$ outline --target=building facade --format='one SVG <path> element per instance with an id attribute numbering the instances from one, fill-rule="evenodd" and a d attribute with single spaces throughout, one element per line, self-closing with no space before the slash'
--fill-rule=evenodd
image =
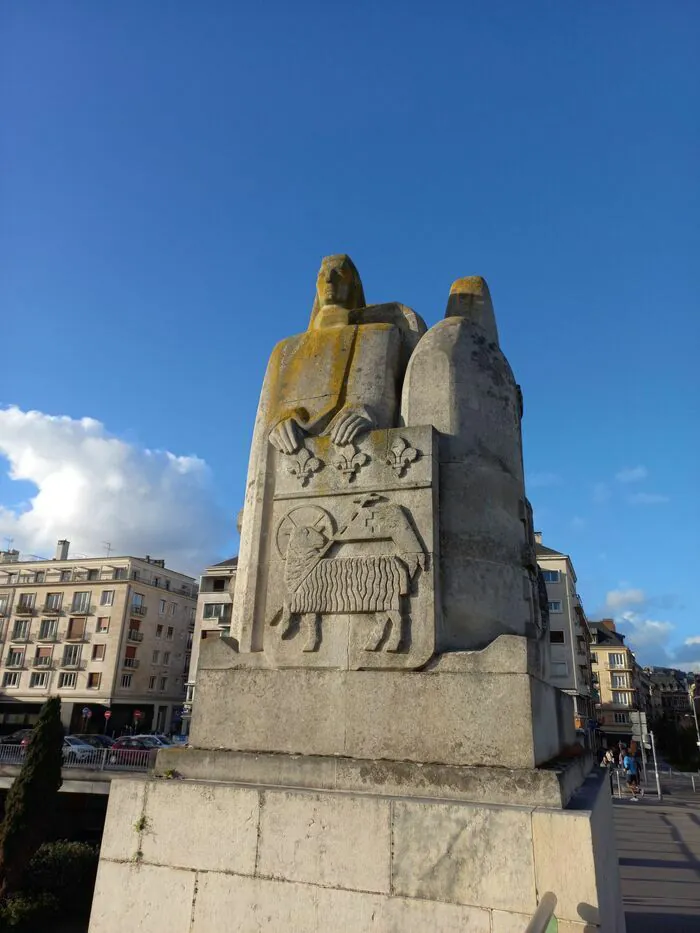
<path id="1" fill-rule="evenodd" d="M 690 726 L 694 725 L 690 694 L 690 686 L 693 682 L 693 677 L 679 670 L 659 667 L 645 668 L 645 673 L 650 683 L 651 709 L 651 721 L 664 717 L 671 720 L 682 726 Z"/>
<path id="2" fill-rule="evenodd" d="M 21 561 L 16 551 L 0 552 L 0 730 L 4 734 L 35 723 L 42 704 L 48 696 L 57 695 L 62 699 L 62 718 L 68 732 L 102 732 L 118 735 L 126 731 L 168 731 L 179 723 L 185 692 L 188 635 L 194 619 L 198 586 L 193 578 L 168 569 L 161 560 L 131 557 L 68 558 L 69 541 L 60 541 L 54 559 Z"/>
<path id="3" fill-rule="evenodd" d="M 621 741 L 629 744 L 632 738 L 632 719 L 630 714 L 635 711 L 646 712 L 646 704 L 642 699 L 642 671 L 633 653 L 625 644 L 625 637 L 617 631 L 613 619 L 604 619 L 597 622 L 588 622 L 593 636 L 591 656 L 598 722 L 604 746 L 611 747 Z"/>
<path id="4" fill-rule="evenodd" d="M 200 646 L 203 639 L 229 634 L 238 560 L 236 556 L 208 567 L 200 578 L 200 582 L 195 619 L 189 641 L 188 672 L 186 687 L 187 691 L 183 715 L 183 732 L 189 732 L 189 723 L 195 691 L 195 685 Z"/>
<path id="5" fill-rule="evenodd" d="M 592 676 L 590 652 L 591 635 L 582 602 L 576 588 L 577 578 L 571 559 L 568 555 L 544 546 L 539 531 L 536 535 L 536 551 L 537 561 L 545 580 L 548 598 L 550 626 L 549 635 L 551 654 L 549 682 L 574 698 L 577 732 L 586 736 L 588 743 L 592 744 L 595 720 L 595 709 L 592 688 Z"/>

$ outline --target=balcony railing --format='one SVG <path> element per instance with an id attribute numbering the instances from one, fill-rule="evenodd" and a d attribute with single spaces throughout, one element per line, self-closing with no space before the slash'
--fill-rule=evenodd
<path id="1" fill-rule="evenodd" d="M 44 634 L 40 633 L 36 640 L 39 642 L 55 642 L 59 641 L 59 637 L 57 632 L 52 632 L 54 633 Z"/>
<path id="2" fill-rule="evenodd" d="M 132 629 L 128 631 L 128 640 L 136 642 L 141 642 L 143 639 L 143 634 L 140 630 Z"/>
<path id="3" fill-rule="evenodd" d="M 37 668 L 46 669 L 51 669 L 53 666 L 53 659 L 50 657 L 37 657 L 33 659 L 33 667 Z"/>
<path id="4" fill-rule="evenodd" d="M 13 642 L 20 642 L 25 643 L 30 641 L 30 635 L 29 631 L 21 631 L 17 630 L 12 632 L 10 639 Z"/>
<path id="5" fill-rule="evenodd" d="M 62 669 L 69 670 L 83 670 L 85 667 L 85 662 L 79 659 L 78 660 L 74 660 L 63 658 L 61 661 L 60 666 Z"/>
<path id="6" fill-rule="evenodd" d="M 139 664 L 139 659 L 133 658 L 125 658 L 123 662 L 123 667 L 130 669 L 134 669 L 138 668 Z"/>
<path id="7" fill-rule="evenodd" d="M 70 615 L 75 616 L 85 616 L 93 614 L 95 608 L 90 604 L 80 604 L 77 606 L 72 606 L 70 610 Z"/>
<path id="8" fill-rule="evenodd" d="M 6 662 L 6 668 L 13 670 L 18 670 L 25 669 L 25 665 L 24 656 L 18 660 L 8 658 Z"/>
<path id="9" fill-rule="evenodd" d="M 42 614 L 47 615 L 57 615 L 61 614 L 62 610 L 61 606 L 51 606 L 47 604 L 43 606 L 41 610 Z"/>
<path id="10" fill-rule="evenodd" d="M 85 629 L 75 630 L 69 629 L 64 639 L 69 642 L 82 642 L 86 641 L 86 634 Z"/>
<path id="11" fill-rule="evenodd" d="M 35 610 L 33 605 L 27 605 L 19 603 L 15 609 L 15 614 L 20 615 L 33 615 Z"/>
<path id="12" fill-rule="evenodd" d="M 130 611 L 132 615 L 143 616 L 147 614 L 147 606 L 132 605 Z"/>

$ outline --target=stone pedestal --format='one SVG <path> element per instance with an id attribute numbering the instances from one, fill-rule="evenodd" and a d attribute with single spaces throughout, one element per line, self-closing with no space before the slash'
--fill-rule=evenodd
<path id="1" fill-rule="evenodd" d="M 624 932 L 616 861 L 611 803 L 605 776 L 596 772 L 584 782 L 565 808 L 477 803 L 431 796 L 416 797 L 384 792 L 383 781 L 366 774 L 364 792 L 182 779 L 120 780 L 113 781 L 89 933 L 122 933 L 125 929 L 155 933 L 213 933 L 220 930 L 319 933 L 332 929 L 350 933 L 412 931 L 452 933 L 523 933 L 542 893 L 555 892 L 560 933 Z M 165 765 L 180 761 L 187 770 L 188 749 L 167 754 Z M 512 776 L 513 792 L 517 798 L 517 776 Z"/>

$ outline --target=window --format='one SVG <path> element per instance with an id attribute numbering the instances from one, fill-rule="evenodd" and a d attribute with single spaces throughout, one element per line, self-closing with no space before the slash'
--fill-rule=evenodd
<path id="1" fill-rule="evenodd" d="M 167 684 L 168 678 L 166 677 L 160 677 L 159 690 L 164 692 L 167 688 Z"/>
<path id="2" fill-rule="evenodd" d="M 133 646 L 127 646 L 125 650 L 124 666 L 128 668 L 136 669 L 139 664 L 136 655 L 137 648 Z"/>
<path id="3" fill-rule="evenodd" d="M 99 570 L 95 569 L 89 569 L 87 576 L 88 581 L 94 581 L 99 579 Z"/>
<path id="4" fill-rule="evenodd" d="M 23 641 L 28 639 L 30 630 L 30 620 L 25 619 L 21 620 L 16 620 L 13 627 L 12 640 L 16 641 L 21 640 Z"/>
<path id="5" fill-rule="evenodd" d="M 551 671 L 552 677 L 566 677 L 568 674 L 568 667 L 566 662 L 552 662 L 551 667 Z"/>
<path id="6" fill-rule="evenodd" d="M 88 674 L 87 687 L 89 689 L 100 689 L 101 678 L 102 674 L 97 672 L 92 672 Z"/>
<path id="7" fill-rule="evenodd" d="M 20 685 L 20 680 L 21 674 L 18 672 L 6 672 L 3 676 L 3 688 L 18 688 Z"/>
<path id="8" fill-rule="evenodd" d="M 71 611 L 73 613 L 85 614 L 89 612 L 90 606 L 90 592 L 76 592 L 73 596 Z"/>
<path id="9" fill-rule="evenodd" d="M 169 651 L 165 651 L 163 655 L 163 664 L 165 665 L 169 665 L 170 661 L 171 654 Z"/>
<path id="10" fill-rule="evenodd" d="M 159 615 L 164 615 L 166 612 L 166 600 L 161 599 L 160 601 L 159 599 Z"/>
<path id="11" fill-rule="evenodd" d="M 37 647 L 34 659 L 34 667 L 50 667 L 52 658 L 52 647 Z"/>
<path id="12" fill-rule="evenodd" d="M 166 590 L 170 590 L 170 586 L 171 586 L 170 580 L 166 578 L 165 581 L 164 585 Z"/>
<path id="13" fill-rule="evenodd" d="M 92 648 L 92 661 L 103 661 L 105 657 L 105 644 L 95 644 Z"/>
<path id="14" fill-rule="evenodd" d="M 45 611 L 60 611 L 62 603 L 62 593 L 47 593 L 45 605 Z"/>
<path id="15" fill-rule="evenodd" d="M 36 574 L 36 583 L 43 583 L 45 580 L 45 572 L 43 571 L 38 571 Z"/>
<path id="16" fill-rule="evenodd" d="M 55 640 L 57 635 L 58 619 L 42 619 L 40 625 L 39 640 Z"/>
<path id="17" fill-rule="evenodd" d="M 114 590 L 102 590 L 100 598 L 100 606 L 112 606 L 114 601 Z"/>
<path id="18" fill-rule="evenodd" d="M 550 613 L 562 613 L 562 603 L 559 599 L 558 601 L 552 601 L 548 602 L 548 608 Z"/>
<path id="19" fill-rule="evenodd" d="M 8 595 L 0 596 L 0 617 L 6 614 L 8 602 Z"/>
<path id="20" fill-rule="evenodd" d="M 550 630 L 549 637 L 550 635 L 550 644 L 565 644 L 564 631 L 558 631 Z"/>
<path id="21" fill-rule="evenodd" d="M 48 672 L 32 672 L 30 675 L 30 680 L 29 684 L 30 688 L 46 688 L 48 681 Z"/>
<path id="22" fill-rule="evenodd" d="M 68 645 L 64 647 L 62 665 L 65 667 L 74 667 L 78 666 L 80 662 L 81 646 L 79 645 Z"/>
<path id="23" fill-rule="evenodd" d="M 123 674 L 121 677 L 120 685 L 122 689 L 123 688 L 127 689 L 131 687 L 132 679 L 133 674 Z"/>
<path id="24" fill-rule="evenodd" d="M 19 597 L 17 610 L 18 612 L 27 611 L 32 611 L 35 603 L 35 594 L 21 594 Z"/>
<path id="25" fill-rule="evenodd" d="M 60 672 L 58 679 L 58 689 L 75 689 L 77 685 L 77 673 L 71 672 Z"/>
<path id="26" fill-rule="evenodd" d="M 136 569 L 132 571 L 132 576 L 135 581 L 139 581 L 140 579 L 140 571 Z"/>
<path id="27" fill-rule="evenodd" d="M 68 629 L 66 636 L 66 640 L 80 640 L 84 639 L 85 633 L 85 619 L 81 618 L 70 618 Z"/>
<path id="28" fill-rule="evenodd" d="M 221 619 L 226 615 L 226 610 L 229 604 L 223 603 L 205 603 L 203 611 L 203 619 L 210 619 L 214 618 Z"/>
<path id="29" fill-rule="evenodd" d="M 175 613 L 176 609 L 176 605 L 174 602 L 170 604 L 170 614 L 172 617 Z"/>
<path id="30" fill-rule="evenodd" d="M 155 689 L 156 681 L 156 677 L 157 676 L 153 675 L 149 677 L 148 685 L 148 689 L 150 690 L 154 690 Z"/>
<path id="31" fill-rule="evenodd" d="M 157 638 L 161 638 L 163 634 L 163 630 L 164 626 L 162 624 L 158 624 L 156 627 L 156 636 Z"/>
<path id="32" fill-rule="evenodd" d="M 172 626 L 168 626 L 166 632 L 166 639 L 171 640 L 173 639 L 174 635 L 174 627 Z"/>
<path id="33" fill-rule="evenodd" d="M 7 655 L 6 666 L 15 668 L 23 666 L 24 660 L 24 650 L 22 649 L 10 648 Z"/>
<path id="34" fill-rule="evenodd" d="M 212 585 L 211 592 L 224 592 L 225 590 L 226 579 L 220 577 L 212 579 Z"/>
<path id="35" fill-rule="evenodd" d="M 624 667 L 625 663 L 625 657 L 623 653 L 609 653 L 609 667 Z"/>
<path id="36" fill-rule="evenodd" d="M 612 698 L 613 696 L 613 703 L 624 706 L 631 706 L 631 698 L 629 694 L 625 692 L 613 691 Z"/>
<path id="37" fill-rule="evenodd" d="M 591 662 L 592 664 L 596 664 L 598 663 L 598 659 L 597 654 L 596 652 L 591 652 L 590 655 Z"/>
<path id="38" fill-rule="evenodd" d="M 123 580 L 127 578 L 127 569 L 123 567 L 119 567 L 114 569 L 114 580 Z"/>
<path id="39" fill-rule="evenodd" d="M 71 582 L 71 570 L 60 570 L 60 582 Z"/>
<path id="40" fill-rule="evenodd" d="M 560 583 L 560 572 L 557 570 L 542 570 L 542 575 L 545 581 L 549 583 Z"/>
<path id="41" fill-rule="evenodd" d="M 611 678 L 612 680 L 612 688 L 625 688 L 629 686 L 628 679 L 626 674 L 621 674 L 613 673 Z"/>
<path id="42" fill-rule="evenodd" d="M 613 717 L 616 724 L 628 724 L 630 721 L 629 714 L 625 713 L 620 713 L 616 712 Z"/>

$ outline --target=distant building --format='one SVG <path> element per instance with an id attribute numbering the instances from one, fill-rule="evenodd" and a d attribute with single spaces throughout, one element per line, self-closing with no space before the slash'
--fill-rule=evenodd
<path id="1" fill-rule="evenodd" d="M 591 636 L 581 599 L 576 588 L 577 577 L 570 557 L 563 553 L 544 546 L 539 531 L 536 535 L 536 553 L 538 565 L 544 576 L 548 595 L 550 626 L 549 635 L 551 650 L 550 683 L 571 695 L 574 699 L 576 724 L 579 733 L 586 733 L 590 739 L 591 725 L 596 719 L 592 687 L 592 676 L 590 654 Z"/>
<path id="2" fill-rule="evenodd" d="M 193 578 L 165 567 L 164 561 L 130 556 L 114 557 L 68 558 L 69 541 L 59 541 L 54 559 L 19 560 L 18 551 L 0 551 L 0 732 L 5 734 L 36 722 L 42 704 L 49 695 L 61 697 L 63 723 L 69 732 L 87 731 L 120 734 L 127 729 L 167 731 L 178 726 L 184 697 L 188 632 L 196 609 L 197 584 Z"/>
<path id="3" fill-rule="evenodd" d="M 625 644 L 625 636 L 618 632 L 612 618 L 588 623 L 594 638 L 591 647 L 591 657 L 599 727 L 603 737 L 603 744 L 610 747 L 621 741 L 631 742 L 633 728 L 630 713 L 634 711 L 646 712 L 646 703 L 642 701 L 642 670 L 638 664 L 633 653 Z"/>
<path id="4" fill-rule="evenodd" d="M 650 667 L 644 669 L 644 674 L 648 677 L 650 685 L 651 707 L 651 721 L 664 717 L 671 719 L 681 725 L 688 726 L 694 725 L 689 690 L 693 680 L 693 676 L 676 669 L 661 667 Z"/>
<path id="5" fill-rule="evenodd" d="M 193 630 L 190 641 L 191 649 L 188 666 L 187 692 L 183 718 L 183 731 L 189 732 L 189 723 L 195 690 L 196 675 L 201 641 L 207 638 L 228 635 L 230 627 L 238 558 L 233 557 L 208 567 L 200 578 L 199 594 Z"/>

